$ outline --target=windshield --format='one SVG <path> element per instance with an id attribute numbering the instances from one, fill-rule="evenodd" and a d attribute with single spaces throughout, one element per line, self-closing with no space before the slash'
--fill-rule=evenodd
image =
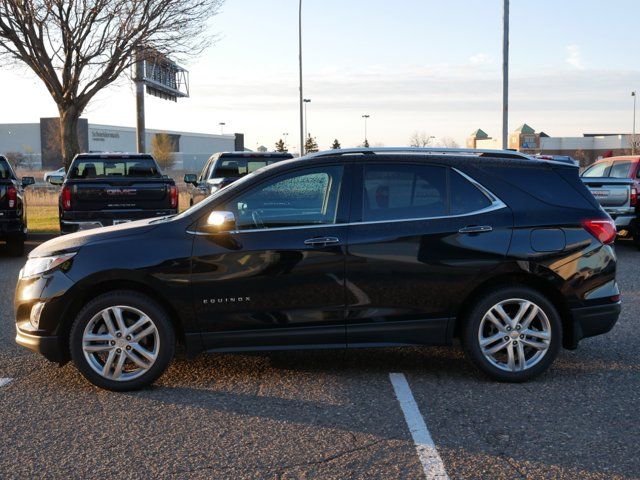
<path id="1" fill-rule="evenodd" d="M 74 160 L 69 173 L 69 178 L 74 179 L 86 179 L 116 177 L 141 178 L 161 178 L 161 175 L 153 158 L 82 158 Z"/>
<path id="2" fill-rule="evenodd" d="M 209 178 L 239 178 L 255 171 L 261 168 L 285 159 L 286 158 L 249 158 L 233 157 L 227 158 L 223 157 L 219 160 L 215 169 L 212 173 Z"/>

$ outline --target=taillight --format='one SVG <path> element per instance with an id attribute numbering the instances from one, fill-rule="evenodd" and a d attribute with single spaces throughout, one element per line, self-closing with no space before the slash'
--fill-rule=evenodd
<path id="1" fill-rule="evenodd" d="M 638 196 L 636 187 L 632 187 L 631 189 L 630 198 L 630 206 L 636 206 L 637 204 L 637 196 Z"/>
<path id="2" fill-rule="evenodd" d="M 177 208 L 178 206 L 178 190 L 177 186 L 171 186 L 170 189 L 170 196 L 171 208 Z"/>
<path id="3" fill-rule="evenodd" d="M 12 209 L 16 207 L 17 201 L 17 190 L 14 186 L 9 186 L 7 191 L 8 207 Z"/>
<path id="4" fill-rule="evenodd" d="M 61 195 L 61 201 L 63 210 L 70 210 L 71 208 L 71 190 L 69 186 L 65 186 L 62 188 Z"/>
<path id="5" fill-rule="evenodd" d="M 608 219 L 607 220 L 599 219 L 597 220 L 584 220 L 582 223 L 583 227 L 591 234 L 600 241 L 605 244 L 609 244 L 613 243 L 616 237 L 617 231 L 615 224 L 612 220 Z"/>

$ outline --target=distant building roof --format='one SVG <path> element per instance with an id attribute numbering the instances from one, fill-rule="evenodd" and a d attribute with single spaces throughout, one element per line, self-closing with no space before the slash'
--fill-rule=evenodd
<path id="1" fill-rule="evenodd" d="M 549 138 L 550 136 L 544 132 L 540 132 L 540 137 Z"/>
<path id="2" fill-rule="evenodd" d="M 525 123 L 526 124 L 523 124 L 519 127 L 514 130 L 514 132 L 518 132 L 524 134 L 534 134 L 535 132 L 535 130 L 531 127 Z"/>
<path id="3" fill-rule="evenodd" d="M 477 131 L 472 132 L 471 137 L 473 137 L 477 139 L 487 139 L 489 138 L 487 133 L 480 129 L 475 130 Z"/>

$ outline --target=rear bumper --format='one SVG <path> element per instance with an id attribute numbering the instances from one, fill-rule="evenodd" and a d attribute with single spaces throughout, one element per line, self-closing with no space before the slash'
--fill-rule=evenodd
<path id="1" fill-rule="evenodd" d="M 565 339 L 567 348 L 576 348 L 580 340 L 586 338 L 603 334 L 609 332 L 613 327 L 617 321 L 621 311 L 621 303 L 618 302 L 609 304 L 577 308 L 571 310 L 572 329 L 569 338 Z"/>
<path id="2" fill-rule="evenodd" d="M 176 214 L 178 209 L 160 209 L 158 210 L 131 210 L 109 211 L 66 212 L 63 212 L 60 223 L 62 233 L 70 233 L 78 231 L 109 226 L 130 221 L 166 216 Z"/>
<path id="3" fill-rule="evenodd" d="M 42 354 L 46 358 L 51 361 L 60 363 L 65 361 L 65 359 L 60 346 L 59 338 L 56 336 L 38 336 L 30 334 L 18 329 L 15 339 L 16 343 L 35 352 Z"/>
<path id="4" fill-rule="evenodd" d="M 18 235 L 24 233 L 24 225 L 21 219 L 0 219 L 0 236 Z"/>
<path id="5" fill-rule="evenodd" d="M 628 229 L 635 223 L 636 215 L 617 215 L 613 214 L 615 215 L 611 215 L 614 221 L 618 231 L 624 229 Z"/>

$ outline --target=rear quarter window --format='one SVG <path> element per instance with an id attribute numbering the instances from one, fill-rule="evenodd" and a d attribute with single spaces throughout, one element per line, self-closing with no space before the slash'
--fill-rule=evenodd
<path id="1" fill-rule="evenodd" d="M 451 212 L 452 215 L 459 215 L 479 211 L 491 206 L 492 202 L 487 196 L 474 185 L 455 171 L 451 170 L 450 178 Z"/>
<path id="2" fill-rule="evenodd" d="M 11 179 L 12 175 L 10 167 L 7 161 L 3 159 L 0 159 L 0 179 Z"/>

